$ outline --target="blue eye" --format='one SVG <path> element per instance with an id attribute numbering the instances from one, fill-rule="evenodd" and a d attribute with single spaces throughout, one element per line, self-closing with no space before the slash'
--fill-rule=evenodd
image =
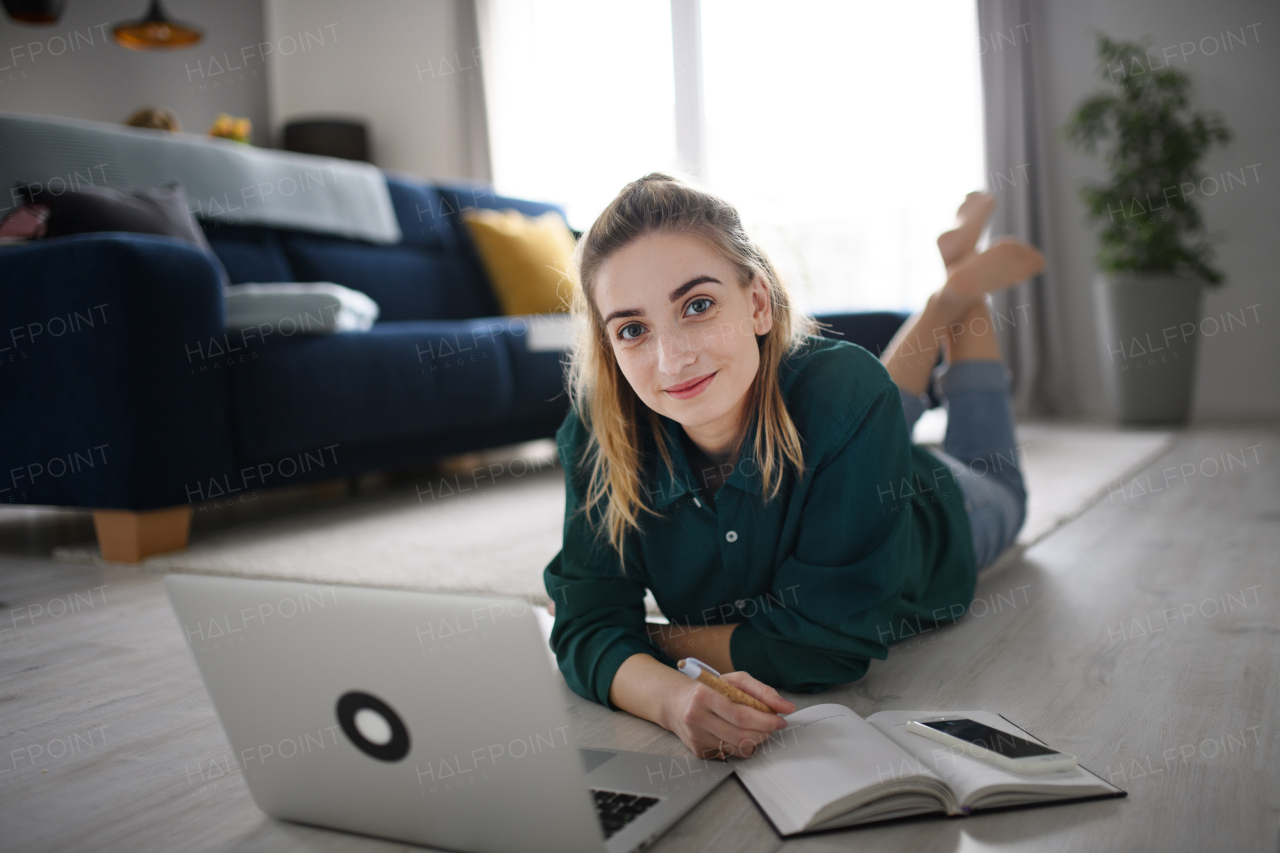
<path id="1" fill-rule="evenodd" d="M 690 302 L 686 309 L 686 316 L 691 314 L 696 315 L 704 313 L 710 309 L 714 304 L 713 300 L 707 297 L 699 297 Z M 693 310 L 698 304 L 704 306 L 697 310 Z"/>
<path id="2" fill-rule="evenodd" d="M 632 323 L 621 327 L 618 331 L 618 337 L 623 340 L 633 340 L 643 333 L 644 327 L 637 323 Z M 633 334 L 628 334 L 628 330 L 635 330 Z"/>

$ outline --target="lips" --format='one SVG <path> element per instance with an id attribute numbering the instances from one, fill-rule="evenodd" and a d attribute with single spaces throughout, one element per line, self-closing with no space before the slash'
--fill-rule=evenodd
<path id="1" fill-rule="evenodd" d="M 716 374 L 714 372 L 665 389 L 666 393 L 678 399 L 689 399 L 699 394 L 709 386 Z"/>

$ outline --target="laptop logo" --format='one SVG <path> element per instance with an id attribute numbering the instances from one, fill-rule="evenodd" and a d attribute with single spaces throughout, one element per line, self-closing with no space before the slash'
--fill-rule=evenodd
<path id="1" fill-rule="evenodd" d="M 400 761 L 408 754 L 410 746 L 408 731 L 397 713 L 383 701 L 369 694 L 357 691 L 349 691 L 339 698 L 336 709 L 339 724 L 348 738 L 358 749 L 378 760 L 388 762 Z"/>

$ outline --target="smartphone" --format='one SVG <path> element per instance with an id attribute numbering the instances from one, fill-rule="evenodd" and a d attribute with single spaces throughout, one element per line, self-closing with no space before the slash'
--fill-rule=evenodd
<path id="1" fill-rule="evenodd" d="M 951 716 L 937 716 L 909 720 L 906 725 L 909 730 L 940 743 L 957 748 L 974 757 L 1015 773 L 1031 775 L 1070 770 L 1077 766 L 1077 758 L 967 718 Z"/>

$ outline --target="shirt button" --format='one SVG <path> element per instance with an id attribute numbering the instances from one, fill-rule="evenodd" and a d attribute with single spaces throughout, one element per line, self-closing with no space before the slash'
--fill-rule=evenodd
<path id="1" fill-rule="evenodd" d="M 731 543 L 736 542 L 738 538 L 738 535 L 735 531 L 731 530 L 726 533 L 725 537 L 727 541 Z"/>

